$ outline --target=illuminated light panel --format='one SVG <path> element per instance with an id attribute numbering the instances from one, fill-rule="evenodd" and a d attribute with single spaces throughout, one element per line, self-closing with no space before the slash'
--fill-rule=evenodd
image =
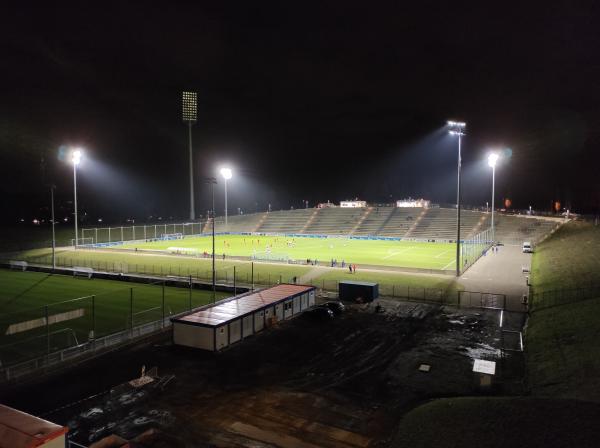
<path id="1" fill-rule="evenodd" d="M 183 92 L 182 97 L 182 118 L 184 122 L 197 122 L 197 92 Z"/>

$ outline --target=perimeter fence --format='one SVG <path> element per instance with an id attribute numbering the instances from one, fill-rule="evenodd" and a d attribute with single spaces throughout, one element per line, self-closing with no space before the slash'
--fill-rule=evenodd
<path id="1" fill-rule="evenodd" d="M 530 311 L 533 312 L 552 307 L 560 306 L 592 299 L 600 298 L 600 285 L 591 284 L 593 285 L 584 286 L 573 288 L 567 288 L 543 291 L 529 294 L 529 303 Z"/>

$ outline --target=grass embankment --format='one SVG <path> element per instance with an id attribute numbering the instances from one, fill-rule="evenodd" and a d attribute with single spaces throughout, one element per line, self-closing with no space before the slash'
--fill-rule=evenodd
<path id="1" fill-rule="evenodd" d="M 393 445 L 394 447 L 429 448 L 483 447 L 490 448 L 523 447 L 577 447 L 582 448 L 597 447 L 600 433 L 597 423 L 600 419 L 600 405 L 593 403 L 584 403 L 574 400 L 549 400 L 537 398 L 520 398 L 468 397 L 435 400 L 417 408 L 405 415 L 400 424 Z"/>
<path id="2" fill-rule="evenodd" d="M 533 284 L 533 292 L 538 293 L 544 291 L 581 287 L 600 282 L 600 228 L 584 222 L 571 222 L 562 226 L 550 237 L 536 248 L 533 255 L 531 280 Z"/>
<path id="3" fill-rule="evenodd" d="M 600 296 L 580 300 L 576 294 L 551 295 L 544 300 L 543 291 L 587 287 L 600 282 L 600 228 L 587 223 L 574 222 L 564 226 L 536 249 L 533 261 L 533 288 L 536 293 L 526 335 L 526 351 L 529 382 L 534 394 L 545 396 L 575 398 L 600 401 Z"/>

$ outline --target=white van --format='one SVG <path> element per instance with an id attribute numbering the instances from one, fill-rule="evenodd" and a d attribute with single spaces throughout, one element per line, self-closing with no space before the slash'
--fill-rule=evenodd
<path id="1" fill-rule="evenodd" d="M 525 253 L 533 253 L 533 251 L 532 244 L 529 242 L 523 242 L 522 248 L 522 252 Z"/>

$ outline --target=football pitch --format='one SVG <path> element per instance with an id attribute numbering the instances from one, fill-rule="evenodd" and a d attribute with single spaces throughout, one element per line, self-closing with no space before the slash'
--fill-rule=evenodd
<path id="1" fill-rule="evenodd" d="M 0 365 L 6 365 L 27 358 L 44 355 L 49 349 L 53 351 L 86 342 L 93 331 L 97 338 L 160 319 L 175 314 L 212 302 L 212 291 L 173 287 L 163 287 L 162 283 L 150 284 L 127 283 L 120 281 L 58 275 L 36 272 L 23 272 L 0 269 Z M 216 301 L 231 294 L 216 291 Z M 46 317 L 51 324 L 46 326 Z"/>
<path id="2" fill-rule="evenodd" d="M 331 265 L 332 260 L 337 261 L 337 266 L 350 264 L 376 266 L 385 266 L 440 270 L 455 270 L 455 243 L 376 240 L 367 240 L 344 238 L 323 238 L 246 235 L 218 235 L 215 239 L 215 252 L 218 257 L 253 257 L 259 260 L 285 261 L 292 260 L 307 262 L 308 260 L 315 261 L 320 265 Z M 126 243 L 117 247 L 121 249 L 159 251 L 192 255 L 212 254 L 212 238 L 208 236 L 200 237 L 185 237 L 181 239 L 153 241 L 147 242 L 141 241 Z"/>

